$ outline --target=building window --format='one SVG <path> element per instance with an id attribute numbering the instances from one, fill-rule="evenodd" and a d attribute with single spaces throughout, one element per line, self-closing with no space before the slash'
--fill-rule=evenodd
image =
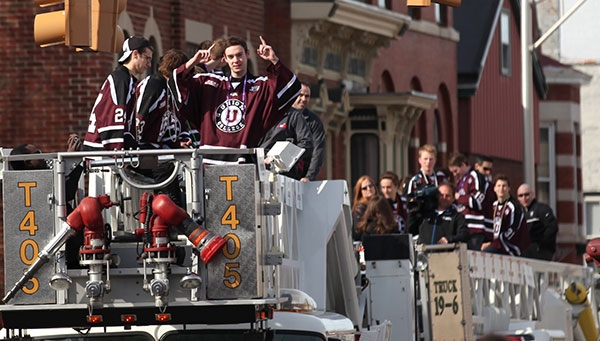
<path id="1" fill-rule="evenodd" d="M 511 76 L 511 53 L 510 30 L 510 14 L 508 10 L 504 10 L 501 12 L 500 25 L 500 62 L 501 74 L 507 76 Z"/>
<path id="2" fill-rule="evenodd" d="M 391 10 L 391 0 L 378 0 L 377 2 L 379 7 L 384 8 L 390 10 Z"/>
<path id="3" fill-rule="evenodd" d="M 361 76 L 359 77 L 364 77 L 366 74 L 366 64 L 364 60 L 360 58 L 352 57 L 350 57 L 348 63 L 348 73 L 354 75 Z"/>
<path id="4" fill-rule="evenodd" d="M 366 174 L 377 180 L 380 173 L 379 166 L 379 139 L 377 135 L 372 133 L 358 133 L 351 136 L 351 148 L 350 152 L 351 158 L 351 180 L 353 185 L 357 181 L 359 177 Z"/>
<path id="5" fill-rule="evenodd" d="M 600 195 L 594 195 L 590 196 L 586 196 L 584 200 L 585 200 L 585 215 L 586 237 L 589 238 L 594 238 L 600 236 Z"/>
<path id="6" fill-rule="evenodd" d="M 441 26 L 447 26 L 448 24 L 448 13 L 447 6 L 438 4 L 439 3 L 435 3 L 435 8 L 434 6 L 435 13 L 435 17 L 436 23 L 437 23 Z"/>
<path id="7" fill-rule="evenodd" d="M 338 53 L 328 52 L 325 57 L 324 65 L 323 65 L 325 69 L 331 70 L 333 71 L 340 72 L 342 68 L 342 59 L 340 54 Z"/>
<path id="8" fill-rule="evenodd" d="M 315 67 L 317 66 L 318 53 L 316 48 L 308 46 L 305 46 L 303 50 L 302 61 L 303 64 Z"/>
<path id="9" fill-rule="evenodd" d="M 439 113 L 438 109 L 435 109 L 435 111 L 433 119 L 433 145 L 439 148 L 440 138 L 439 125 L 438 120 L 439 122 Z M 438 149 L 438 151 L 439 153 L 439 149 Z"/>
<path id="10" fill-rule="evenodd" d="M 408 15 L 414 20 L 421 20 L 421 9 L 418 7 L 409 6 L 408 9 Z"/>
<path id="11" fill-rule="evenodd" d="M 555 172 L 556 166 L 555 137 L 555 127 L 553 123 L 544 123 L 540 125 L 540 161 L 537 170 L 537 197 L 540 202 L 544 202 L 551 206 L 555 213 L 556 211 L 556 176 Z"/>

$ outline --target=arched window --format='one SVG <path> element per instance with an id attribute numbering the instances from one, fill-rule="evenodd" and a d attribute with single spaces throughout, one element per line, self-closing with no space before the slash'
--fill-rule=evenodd
<path id="1" fill-rule="evenodd" d="M 155 37 L 151 36 L 149 39 L 150 44 L 154 52 L 153 51 L 153 56 L 151 64 L 151 65 L 152 66 L 147 69 L 146 76 L 154 74 L 157 70 L 161 55 L 159 50 L 158 52 L 158 48 L 157 43 Z"/>
<path id="2" fill-rule="evenodd" d="M 410 145 L 408 153 L 409 158 L 408 163 L 410 172 L 417 171 L 419 167 L 417 159 L 418 157 L 418 148 L 422 145 L 426 143 L 427 139 L 427 129 L 426 112 L 423 112 L 418 120 L 415 125 L 411 133 L 410 139 L 411 139 Z M 410 84 L 410 89 L 414 91 L 422 91 L 421 81 L 416 77 L 412 77 Z"/>
<path id="3" fill-rule="evenodd" d="M 422 88 L 420 80 L 416 77 L 413 77 L 411 80 L 410 85 L 410 89 L 416 91 L 422 91 Z"/>
<path id="4" fill-rule="evenodd" d="M 446 84 L 440 84 L 437 93 L 438 103 L 435 113 L 435 117 L 437 126 L 433 134 L 438 134 L 438 141 L 435 143 L 439 153 L 438 158 L 440 164 L 446 161 L 448 153 L 455 150 L 454 139 L 455 124 L 453 119 L 451 98 L 450 93 Z"/>
<path id="5" fill-rule="evenodd" d="M 395 92 L 395 89 L 392 78 L 389 72 L 387 70 L 382 73 L 381 80 L 381 91 L 391 93 Z"/>
<path id="6" fill-rule="evenodd" d="M 435 108 L 434 112 L 433 121 L 433 137 L 432 135 L 433 144 L 439 151 L 440 138 L 441 132 L 440 134 L 439 127 L 440 127 L 439 122 L 439 110 Z"/>

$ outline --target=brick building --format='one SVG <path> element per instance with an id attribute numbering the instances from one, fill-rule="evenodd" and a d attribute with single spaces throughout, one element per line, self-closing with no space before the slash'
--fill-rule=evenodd
<path id="1" fill-rule="evenodd" d="M 488 155 L 494 159 L 494 173 L 506 173 L 511 180 L 513 196 L 523 179 L 523 146 L 525 142 L 523 130 L 523 110 L 521 104 L 521 40 L 519 22 L 520 2 L 515 0 L 494 0 L 483 3 L 472 0 L 466 0 L 455 12 L 455 27 L 462 33 L 458 49 L 458 90 L 460 116 L 459 149 L 469 155 Z M 533 104 L 532 111 L 534 122 L 532 131 L 535 151 L 536 193 L 538 199 L 552 207 L 559 221 L 558 247 L 555 260 L 579 263 L 580 259 L 576 246 L 585 243 L 582 225 L 580 138 L 579 124 L 580 118 L 579 101 L 580 87 L 590 80 L 587 76 L 542 55 L 538 49 L 533 54 Z"/>
<path id="2" fill-rule="evenodd" d="M 176 0 L 170 1 L 138 0 L 128 2 L 126 10 L 119 15 L 119 24 L 127 35 L 142 35 L 149 38 L 155 49 L 154 65 L 165 51 L 172 48 L 182 49 L 192 56 L 202 41 L 223 36 L 240 36 L 248 41 L 250 51 L 255 51 L 261 35 L 273 46 L 281 60 L 306 81 L 313 85 L 313 98 L 309 106 L 321 116 L 327 128 L 327 159 L 321 178 L 346 179 L 350 185 L 363 173 L 376 178 L 384 171 L 391 170 L 404 177 L 417 171 L 416 149 L 426 142 L 438 147 L 438 164 L 444 165 L 449 154 L 459 150 L 471 155 L 481 153 L 503 158 L 495 149 L 471 149 L 474 139 L 487 138 L 486 130 L 468 138 L 470 124 L 465 127 L 459 96 L 458 45 L 461 36 L 455 25 L 454 9 L 439 5 L 423 8 L 407 8 L 404 1 L 313 0 L 241 1 Z M 46 152 L 65 150 L 69 132 L 85 133 L 91 108 L 103 81 L 116 65 L 116 55 L 104 53 L 82 53 L 61 45 L 42 48 L 35 45 L 33 37 L 34 14 L 62 8 L 60 4 L 42 10 L 29 1 L 7 0 L 0 2 L 0 19 L 2 30 L 0 37 L 0 66 L 3 70 L 0 89 L 0 112 L 4 123 L 0 128 L 0 146 L 10 147 L 30 141 Z M 250 70 L 256 75 L 267 65 L 252 53 Z M 523 157 L 517 155 L 508 159 L 511 169 L 517 169 Z M 493 103 L 481 102 L 483 109 Z M 500 96 L 496 103 L 504 103 Z"/>
<path id="3" fill-rule="evenodd" d="M 314 86 L 312 108 L 321 115 L 327 127 L 328 155 L 321 177 L 346 179 L 351 182 L 363 173 L 376 177 L 386 169 L 405 175 L 416 171 L 414 149 L 424 143 L 434 143 L 440 148 L 440 160 L 457 145 L 456 127 L 457 119 L 455 57 L 458 34 L 452 27 L 451 9 L 438 6 L 410 10 L 401 2 L 337 0 L 309 1 L 196 1 L 186 0 L 170 1 L 140 0 L 129 2 L 118 19 L 126 35 L 143 35 L 151 41 L 157 57 L 170 48 L 180 48 L 192 55 L 202 41 L 222 36 L 240 36 L 248 41 L 250 51 L 254 51 L 261 35 L 273 46 L 281 60 Z M 62 45 L 41 48 L 35 45 L 33 37 L 33 22 L 36 14 L 62 9 L 61 3 L 42 9 L 28 1 L 8 0 L 0 3 L 0 17 L 3 33 L 0 37 L 0 66 L 3 71 L 0 90 L 0 111 L 5 123 L 0 128 L 0 146 L 12 147 L 25 142 L 33 143 L 46 152 L 65 151 L 68 134 L 74 132 L 83 135 L 87 129 L 89 114 L 101 84 L 116 65 L 116 54 L 78 52 Z M 251 71 L 258 74 L 266 65 L 252 53 Z M 415 123 L 420 128 L 413 132 Z M 440 60 L 439 55 L 450 56 Z M 154 67 L 159 58 L 153 58 Z"/>
<path id="4" fill-rule="evenodd" d="M 324 177 L 351 179 L 366 171 L 362 162 L 351 163 L 360 151 L 343 146 L 369 144 L 373 135 L 385 135 L 384 142 L 373 142 L 379 151 L 374 174 L 388 169 L 404 174 L 415 170 L 414 158 L 407 154 L 408 147 L 428 142 L 439 145 L 443 161 L 446 149 L 453 149 L 458 138 L 452 132 L 457 122 L 457 104 L 453 95 L 456 91 L 455 50 L 458 34 L 452 27 L 451 10 L 440 6 L 409 10 L 404 4 L 396 3 L 383 7 L 350 0 L 332 1 L 317 2 L 281 1 L 266 3 L 262 1 L 237 2 L 177 1 L 172 2 L 146 1 L 129 2 L 125 11 L 119 15 L 119 23 L 126 35 L 144 35 L 150 39 L 158 57 L 169 48 L 182 48 L 191 55 L 202 41 L 225 35 L 235 35 L 247 39 L 252 51 L 258 43 L 258 36 L 262 34 L 275 49 L 280 58 L 303 78 L 313 84 L 317 95 L 312 105 L 328 124 L 331 149 Z M 103 53 L 80 53 L 61 45 L 41 49 L 33 43 L 33 17 L 38 12 L 61 9 L 59 4 L 42 10 L 27 2 L 9 1 L 1 4 L 8 30 L 2 39 L 2 66 L 5 71 L 0 108 L 5 118 L 24 117 L 0 128 L 0 145 L 12 146 L 26 140 L 34 143 L 45 151 L 63 150 L 67 134 L 72 131 L 84 134 L 90 110 L 100 85 L 116 64 L 115 55 Z M 253 55 L 253 72 L 259 72 L 265 65 Z M 418 133 L 410 137 L 412 127 L 423 111 Z M 234 15 L 238 7 L 243 9 L 244 16 Z M 433 108 L 438 98 L 444 103 Z M 443 60 L 437 59 L 439 55 L 451 56 Z"/>

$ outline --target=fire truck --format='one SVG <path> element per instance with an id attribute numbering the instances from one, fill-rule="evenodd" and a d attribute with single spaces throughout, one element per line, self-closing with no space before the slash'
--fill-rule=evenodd
<path id="1" fill-rule="evenodd" d="M 1 336 L 7 339 L 113 340 L 122 338 L 148 340 L 473 340 L 493 333 L 525 340 L 587 340 L 597 336 L 597 318 L 594 292 L 595 274 L 593 267 L 540 261 L 469 251 L 464 245 L 434 246 L 417 245 L 409 234 L 373 236 L 358 244 L 352 241 L 349 191 L 345 180 L 331 180 L 303 183 L 280 175 L 299 159 L 300 150 L 284 142 L 265 155 L 262 149 L 203 149 L 72 152 L 10 156 L 8 149 L 1 149 L 4 216 L 4 295 L 0 309 Z M 163 163 L 172 163 L 172 174 L 161 183 L 145 176 L 139 169 L 152 169 Z M 42 170 L 11 170 L 11 161 L 45 159 L 50 167 Z M 175 180 L 184 192 L 179 206 L 160 189 Z M 263 162 L 240 163 L 213 160 L 241 157 L 251 160 L 271 159 L 269 170 Z M 80 166 L 84 175 L 78 179 L 73 201 L 69 174 Z"/>

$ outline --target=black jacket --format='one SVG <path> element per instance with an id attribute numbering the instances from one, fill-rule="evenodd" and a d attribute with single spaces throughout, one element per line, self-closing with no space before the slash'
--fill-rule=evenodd
<path id="1" fill-rule="evenodd" d="M 467 242 L 470 236 L 469 233 L 464 216 L 456 211 L 453 205 L 440 214 L 436 211 L 427 218 L 423 220 L 419 228 L 418 242 L 422 244 L 436 244 L 441 237 L 446 237 L 449 243 L 463 242 Z"/>
<path id="2" fill-rule="evenodd" d="M 305 175 L 309 180 L 314 181 L 318 175 L 325 161 L 326 151 L 326 134 L 320 117 L 315 113 L 305 108 L 302 112 L 304 118 L 311 131 L 313 139 L 313 150 L 312 154 L 306 175 Z"/>
<path id="3" fill-rule="evenodd" d="M 530 243 L 538 245 L 540 249 L 555 252 L 556 246 L 556 238 L 558 231 L 558 222 L 552 210 L 548 205 L 539 202 L 534 198 L 527 210 L 526 214 L 527 224 L 530 236 Z"/>
<path id="4" fill-rule="evenodd" d="M 270 150 L 277 141 L 288 141 L 305 150 L 301 158 L 289 172 L 284 174 L 297 180 L 303 177 L 308 170 L 307 166 L 311 159 L 313 148 L 313 139 L 311 131 L 300 111 L 291 108 L 276 125 L 272 127 L 260 141 L 258 146 L 265 149 L 265 155 Z"/>

